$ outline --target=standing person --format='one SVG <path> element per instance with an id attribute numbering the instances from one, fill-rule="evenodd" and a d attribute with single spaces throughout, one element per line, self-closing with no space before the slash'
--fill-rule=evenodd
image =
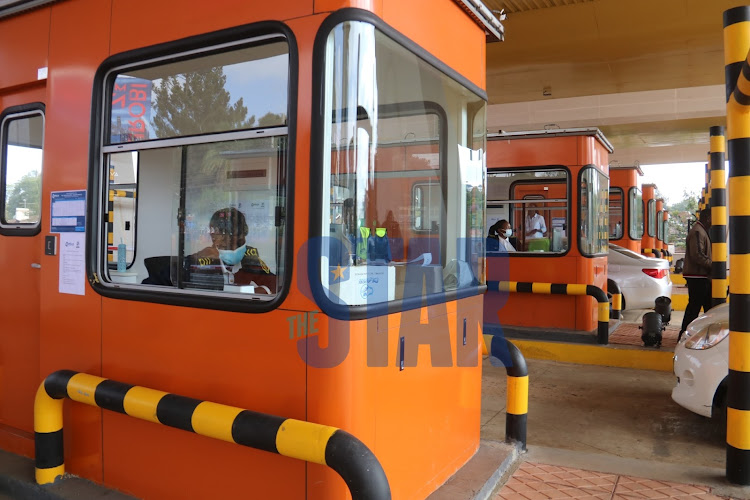
<path id="1" fill-rule="evenodd" d="M 528 212 L 532 215 L 527 215 L 525 232 L 526 240 L 535 239 L 544 237 L 547 230 L 544 218 L 539 212 L 537 203 L 532 203 L 529 206 Z"/>
<path id="2" fill-rule="evenodd" d="M 687 282 L 689 298 L 678 339 L 679 341 L 690 322 L 697 318 L 702 308 L 705 313 L 711 306 L 711 269 L 712 265 L 711 242 L 709 236 L 709 229 L 711 225 L 711 210 L 707 208 L 700 211 L 700 219 L 691 227 L 686 240 L 686 251 L 684 261 L 683 275 Z"/>

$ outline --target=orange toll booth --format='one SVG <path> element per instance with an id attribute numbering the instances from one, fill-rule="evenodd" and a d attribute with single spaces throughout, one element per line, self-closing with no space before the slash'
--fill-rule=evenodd
<path id="1" fill-rule="evenodd" d="M 612 151 L 611 145 L 597 128 L 492 134 L 488 134 L 487 153 L 488 186 L 487 195 L 487 223 L 488 230 L 498 221 L 505 220 L 511 223 L 512 233 L 508 240 L 514 248 L 510 251 L 493 251 L 494 238 L 488 238 L 487 266 L 488 280 L 593 285 L 606 291 L 606 267 L 608 244 L 609 155 Z M 522 328 L 550 328 L 591 332 L 597 328 L 597 303 L 592 297 L 541 294 L 488 292 L 485 298 L 485 326 L 501 324 L 503 329 Z"/>
<path id="2" fill-rule="evenodd" d="M 657 239 L 658 226 L 659 226 L 657 215 L 656 184 L 642 184 L 642 190 L 643 194 L 642 196 L 645 209 L 645 217 L 644 232 L 641 241 L 641 252 L 647 255 L 661 257 L 660 244 Z"/>
<path id="3" fill-rule="evenodd" d="M 643 173 L 639 165 L 622 167 L 610 165 L 610 180 L 609 229 L 609 238 L 610 242 L 639 253 L 641 248 L 641 241 L 644 231 L 644 205 L 638 179 Z"/>
<path id="4" fill-rule="evenodd" d="M 485 283 L 483 253 L 486 129 L 486 42 L 502 39 L 502 26 L 479 0 L 394 1 L 306 0 L 204 2 L 152 0 L 138 9 L 125 0 L 0 1 L 0 192 L 0 317 L 0 449 L 33 457 L 35 435 L 64 444 L 64 470 L 141 498 L 351 498 L 346 482 L 329 466 L 328 447 L 339 430 L 355 437 L 377 457 L 395 498 L 426 498 L 477 451 L 480 437 L 481 359 L 480 339 Z M 64 401 L 64 429 L 34 426 L 35 393 L 53 371 L 67 380 L 69 401 Z M 270 414 L 256 434 L 237 436 L 231 419 Z M 59 463 L 39 466 L 54 480 Z M 113 400 L 122 404 L 113 412 L 96 406 Z"/>

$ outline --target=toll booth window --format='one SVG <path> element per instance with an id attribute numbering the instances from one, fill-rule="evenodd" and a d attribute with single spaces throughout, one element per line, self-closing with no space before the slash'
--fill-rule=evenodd
<path id="1" fill-rule="evenodd" d="M 41 109 L 28 109 L 29 105 L 10 109 L 0 116 L 0 136 L 2 140 L 2 150 L 0 159 L 2 199 L 3 206 L 0 227 L 3 234 L 36 234 L 39 230 L 41 214 L 41 190 L 44 124 L 44 116 Z"/>
<path id="2" fill-rule="evenodd" d="M 663 240 L 662 238 L 663 243 L 668 244 L 669 244 L 669 219 L 667 216 L 662 222 L 662 230 Z"/>
<path id="3" fill-rule="evenodd" d="M 593 167 L 582 168 L 579 178 L 579 249 L 582 254 L 587 256 L 608 253 L 608 235 L 609 221 L 608 217 L 609 207 L 609 179 L 597 169 Z"/>
<path id="4" fill-rule="evenodd" d="M 656 236 L 656 218 L 655 201 L 656 200 L 652 199 L 648 201 L 647 206 L 648 228 L 648 236 L 652 237 Z"/>
<path id="5" fill-rule="evenodd" d="M 282 287 L 287 255 L 286 234 L 289 65 L 289 45 L 282 35 L 224 44 L 198 53 L 177 53 L 173 58 L 141 61 L 109 72 L 103 83 L 107 103 L 102 134 L 100 185 L 103 193 L 101 211 L 104 222 L 99 236 L 98 267 L 106 287 L 130 286 L 151 294 L 166 294 L 173 297 L 190 297 L 200 293 L 222 296 L 235 300 L 271 301 Z"/>
<path id="6" fill-rule="evenodd" d="M 609 193 L 610 198 L 609 203 L 609 240 L 618 240 L 624 237 L 624 194 L 622 188 L 610 188 Z"/>
<path id="7" fill-rule="evenodd" d="M 663 228 L 664 230 L 663 217 L 663 211 L 658 211 L 656 214 L 657 239 L 659 241 L 663 241 L 664 233 Z"/>
<path id="8" fill-rule="evenodd" d="M 487 236 L 487 255 L 492 256 L 498 252 L 508 251 L 508 255 L 551 255 L 567 253 L 569 246 L 569 205 L 568 172 L 565 168 L 546 167 L 530 169 L 526 168 L 494 169 L 488 172 L 487 222 L 483 233 Z M 511 234 L 506 239 L 497 231 L 501 224 L 506 228 L 504 221 L 510 224 Z"/>
<path id="9" fill-rule="evenodd" d="M 635 187 L 631 187 L 629 190 L 628 199 L 629 207 L 628 211 L 629 217 L 628 229 L 630 238 L 634 240 L 639 240 L 642 238 L 644 231 L 644 207 L 641 190 Z"/>
<path id="10" fill-rule="evenodd" d="M 318 283 L 311 283 L 324 291 L 326 303 L 342 308 L 409 299 L 479 286 L 484 279 L 483 244 L 484 210 L 484 153 L 485 101 L 366 22 L 351 21 L 335 26 L 327 40 L 323 115 L 322 154 L 322 194 L 320 229 L 320 274 Z"/>

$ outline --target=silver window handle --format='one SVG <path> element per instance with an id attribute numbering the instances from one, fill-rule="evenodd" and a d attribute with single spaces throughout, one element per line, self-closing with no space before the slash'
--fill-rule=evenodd
<path id="1" fill-rule="evenodd" d="M 31 267 L 35 269 L 41 269 L 41 264 L 37 263 L 31 263 Z"/>

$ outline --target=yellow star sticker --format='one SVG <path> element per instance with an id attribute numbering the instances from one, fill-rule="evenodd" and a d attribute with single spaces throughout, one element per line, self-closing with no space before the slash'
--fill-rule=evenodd
<path id="1" fill-rule="evenodd" d="M 334 281 L 338 280 L 343 279 L 343 276 L 346 269 L 346 267 L 342 267 L 339 265 L 337 265 L 337 268 L 330 271 L 333 273 L 333 279 Z"/>

